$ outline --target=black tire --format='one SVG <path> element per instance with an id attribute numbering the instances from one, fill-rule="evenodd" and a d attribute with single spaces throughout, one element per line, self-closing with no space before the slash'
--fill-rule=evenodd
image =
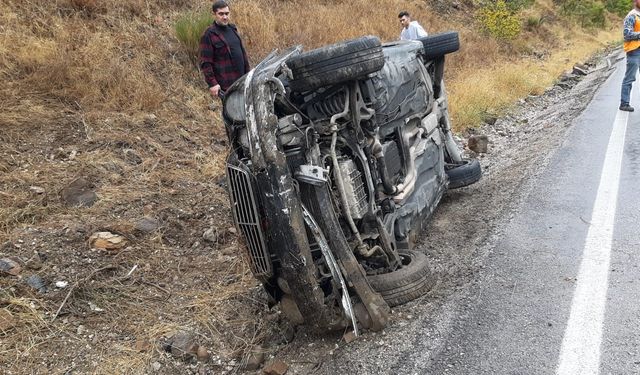
<path id="1" fill-rule="evenodd" d="M 481 167 L 479 161 L 475 158 L 470 160 L 465 160 L 460 164 L 447 164 L 446 169 L 446 173 L 449 179 L 449 188 L 452 189 L 458 188 L 470 185 L 480 180 L 482 173 Z"/>
<path id="2" fill-rule="evenodd" d="M 444 56 L 446 54 L 458 51 L 460 46 L 458 32 L 451 31 L 440 33 L 417 39 L 423 43 L 425 60 L 430 60 Z"/>
<path id="3" fill-rule="evenodd" d="M 294 91 L 306 91 L 347 81 L 356 79 L 379 70 L 384 66 L 384 57 L 380 41 L 376 36 L 365 36 L 360 38 L 342 42 L 306 52 L 292 57 L 287 61 L 287 65 L 291 70 L 293 79 L 289 81 L 290 88 Z"/>
<path id="4" fill-rule="evenodd" d="M 374 290 L 382 295 L 383 299 L 392 307 L 404 304 L 413 300 L 425 294 L 432 289 L 436 282 L 436 278 L 432 273 L 425 255 L 419 252 L 408 250 L 398 250 L 403 263 L 408 263 L 400 269 L 390 273 L 368 276 L 367 279 Z"/>

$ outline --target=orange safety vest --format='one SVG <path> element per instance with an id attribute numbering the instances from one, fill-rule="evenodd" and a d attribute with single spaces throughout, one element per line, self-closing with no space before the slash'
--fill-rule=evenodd
<path id="1" fill-rule="evenodd" d="M 629 41 L 624 41 L 623 46 L 623 48 L 625 52 L 629 52 L 637 49 L 640 48 L 640 40 L 631 40 Z M 637 15 L 635 15 L 634 30 L 634 32 L 640 32 L 640 17 Z"/>

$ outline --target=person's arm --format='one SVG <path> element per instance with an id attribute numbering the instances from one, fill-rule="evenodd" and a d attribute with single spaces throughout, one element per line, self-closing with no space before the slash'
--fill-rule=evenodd
<path id="1" fill-rule="evenodd" d="M 199 65 L 209 89 L 212 96 L 217 97 L 220 87 L 215 77 L 214 70 L 214 50 L 212 45 L 209 39 L 209 34 L 205 32 L 200 41 L 200 48 Z"/>
<path id="2" fill-rule="evenodd" d="M 640 32 L 636 32 L 634 31 L 634 27 L 636 19 L 636 16 L 633 14 L 629 14 L 624 20 L 623 35 L 624 41 L 640 40 Z"/>

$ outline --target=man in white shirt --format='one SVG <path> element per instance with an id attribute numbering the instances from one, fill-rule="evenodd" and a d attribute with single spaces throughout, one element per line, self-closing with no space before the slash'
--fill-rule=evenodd
<path id="1" fill-rule="evenodd" d="M 412 40 L 417 39 L 428 36 L 427 32 L 424 29 L 417 21 L 411 21 L 410 15 L 407 11 L 403 11 L 399 13 L 398 17 L 403 28 L 400 35 L 400 40 Z"/>

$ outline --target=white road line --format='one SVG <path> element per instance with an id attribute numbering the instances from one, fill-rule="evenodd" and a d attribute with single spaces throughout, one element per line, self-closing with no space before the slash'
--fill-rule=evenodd
<path id="1" fill-rule="evenodd" d="M 557 375 L 577 375 L 598 374 L 600 365 L 600 348 L 608 285 L 608 275 L 618 191 L 625 136 L 629 114 L 628 112 L 618 111 L 614 122 L 607 149 L 591 220 L 591 225 L 588 232 L 578 275 L 569 319 L 562 343 L 557 371 Z"/>

